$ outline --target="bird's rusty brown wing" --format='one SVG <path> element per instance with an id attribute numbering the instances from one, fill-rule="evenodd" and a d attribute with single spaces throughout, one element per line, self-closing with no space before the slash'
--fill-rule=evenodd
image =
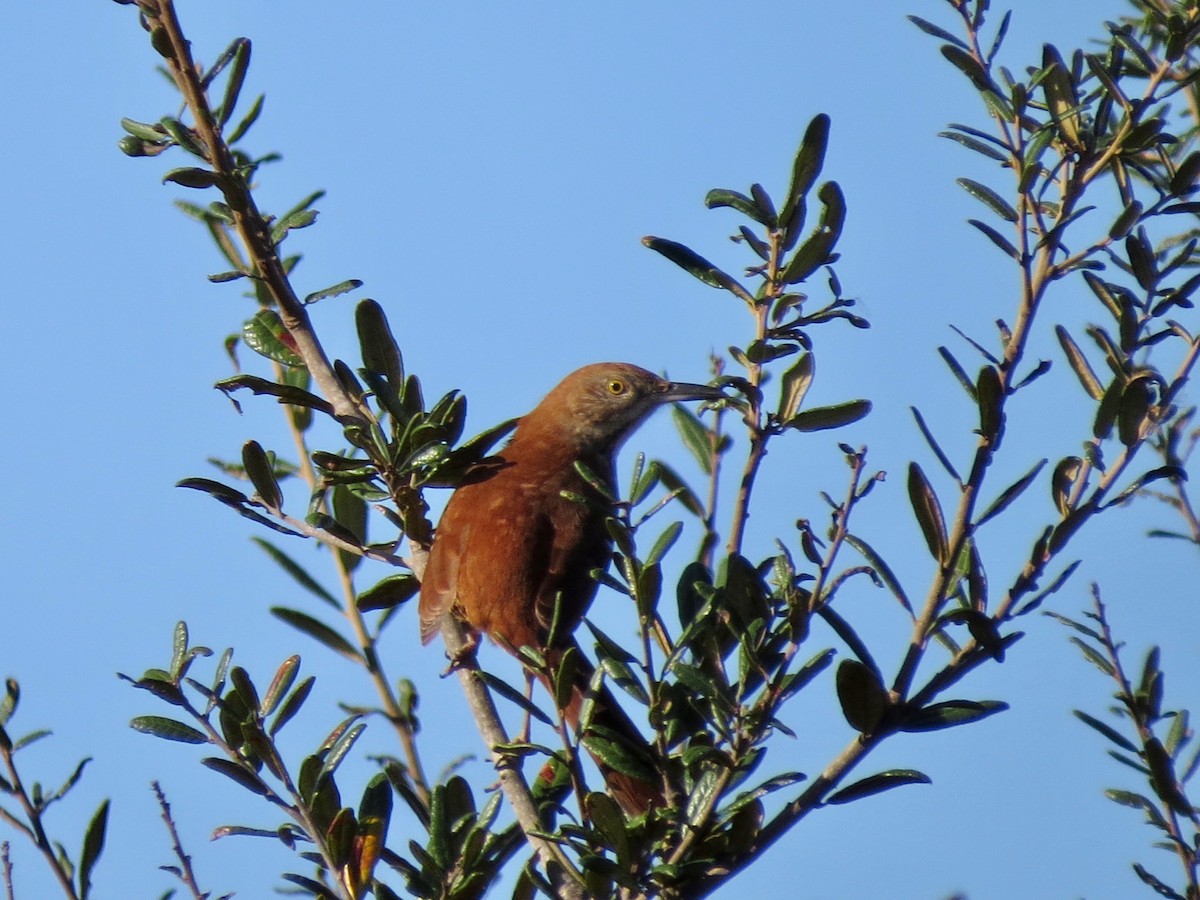
<path id="1" fill-rule="evenodd" d="M 597 590 L 597 583 L 591 576 L 592 569 L 605 568 L 608 559 L 609 543 L 602 515 L 588 505 L 558 496 L 557 501 L 562 505 L 547 520 L 549 544 L 545 575 L 538 584 L 535 596 L 535 612 L 543 641 L 547 638 L 554 619 L 556 606 L 560 604 L 557 638 L 561 641 L 568 638 L 578 626 Z"/>
<path id="2" fill-rule="evenodd" d="M 469 517 L 455 512 L 457 505 L 453 496 L 442 517 L 437 536 L 431 549 L 421 584 L 419 603 L 419 617 L 421 641 L 427 645 L 439 631 L 443 618 L 451 611 L 456 601 L 457 591 L 457 579 L 464 548 L 470 538 L 471 524 Z M 465 521 L 456 522 L 459 517 Z"/>

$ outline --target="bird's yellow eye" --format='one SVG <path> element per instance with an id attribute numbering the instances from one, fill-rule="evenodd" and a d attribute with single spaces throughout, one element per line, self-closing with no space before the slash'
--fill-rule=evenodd
<path id="1" fill-rule="evenodd" d="M 609 393 L 614 396 L 618 396 L 624 393 L 626 389 L 626 385 L 622 380 L 613 378 L 606 383 L 606 388 Z"/>

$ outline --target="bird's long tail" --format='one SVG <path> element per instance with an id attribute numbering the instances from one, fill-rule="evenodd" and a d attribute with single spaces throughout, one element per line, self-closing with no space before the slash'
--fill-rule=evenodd
<path id="1" fill-rule="evenodd" d="M 585 730 L 580 734 L 581 743 L 593 758 L 612 796 L 627 814 L 638 815 L 666 804 L 662 777 L 648 742 L 606 685 L 601 684 L 598 690 L 590 687 L 595 669 L 580 653 L 568 702 L 561 711 L 564 718 L 575 732 L 579 733 L 585 703 L 590 702 Z M 565 650 L 546 655 L 550 671 L 556 671 Z M 553 696 L 554 688 L 546 676 L 542 679 Z"/>

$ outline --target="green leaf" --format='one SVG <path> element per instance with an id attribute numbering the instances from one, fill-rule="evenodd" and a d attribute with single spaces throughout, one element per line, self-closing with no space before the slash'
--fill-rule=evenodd
<path id="1" fill-rule="evenodd" d="M 616 740 L 594 733 L 589 733 L 582 736 L 581 743 L 599 762 L 618 772 L 653 784 L 656 780 L 656 773 L 622 741 Z"/>
<path id="2" fill-rule="evenodd" d="M 957 470 L 953 465 L 934 437 L 923 416 L 916 407 L 909 407 L 920 430 L 926 442 L 939 461 L 950 476 L 961 485 L 962 479 Z M 974 397 L 974 389 L 972 389 L 972 397 Z"/>
<path id="3" fill-rule="evenodd" d="M 80 855 L 78 878 L 80 889 L 79 896 L 80 900 L 86 900 L 90 895 L 92 884 L 92 872 L 103 850 L 105 840 L 110 801 L 106 799 L 100 805 L 90 821 L 85 834 Z"/>
<path id="4" fill-rule="evenodd" d="M 777 416 L 779 421 L 788 422 L 795 417 L 814 377 L 814 356 L 806 351 L 800 355 L 796 362 L 783 373 L 780 380 L 780 401 Z"/>
<path id="5" fill-rule="evenodd" d="M 214 111 L 219 126 L 223 127 L 231 117 L 237 103 L 245 78 L 251 55 L 251 42 L 245 38 L 237 38 L 229 49 L 233 51 L 232 58 L 232 67 L 227 82 L 221 105 Z"/>
<path id="6" fill-rule="evenodd" d="M 989 93 L 993 91 L 993 86 L 986 72 L 981 65 L 971 54 L 959 47 L 948 43 L 940 48 L 942 55 L 972 81 L 977 90 Z"/>
<path id="7" fill-rule="evenodd" d="M 733 208 L 744 215 L 761 224 L 766 224 L 759 210 L 751 198 L 734 190 L 722 189 L 713 189 L 708 192 L 704 201 L 707 208 L 711 209 L 723 207 Z"/>
<path id="8" fill-rule="evenodd" d="M 682 531 L 683 523 L 679 521 L 675 521 L 668 526 L 658 538 L 645 558 L 644 562 L 646 566 L 652 566 L 658 564 L 675 543 Z"/>
<path id="9" fill-rule="evenodd" d="M 1043 50 L 1043 58 L 1042 63 L 1045 74 L 1041 83 L 1048 109 L 1064 140 L 1072 150 L 1082 149 L 1080 138 L 1081 120 L 1080 122 L 1079 99 L 1073 79 L 1058 50 L 1053 45 L 1045 44 Z"/>
<path id="10" fill-rule="evenodd" d="M 184 187 L 196 189 L 204 189 L 214 186 L 219 180 L 215 172 L 205 169 L 194 167 L 183 167 L 174 169 L 165 174 L 162 179 L 163 183 L 174 183 Z"/>
<path id="11" fill-rule="evenodd" d="M 332 415 L 334 410 L 331 404 L 301 388 L 268 380 L 257 376 L 243 374 L 217 382 L 214 386 L 232 399 L 232 392 L 241 389 L 249 389 L 255 395 L 265 395 L 277 397 L 279 403 L 317 411 Z"/>
<path id="12" fill-rule="evenodd" d="M 843 427 L 864 418 L 873 409 L 869 400 L 854 400 L 834 405 L 807 409 L 800 412 L 786 422 L 785 426 L 804 432 L 812 432 Z"/>
<path id="13" fill-rule="evenodd" d="M 358 279 L 349 279 L 326 288 L 316 291 L 305 296 L 302 301 L 304 305 L 309 305 L 323 299 L 331 298 L 357 289 L 362 286 L 363 282 Z"/>
<path id="14" fill-rule="evenodd" d="M 1055 325 L 1055 331 L 1056 335 L 1069 363 L 1087 394 L 1094 400 L 1100 400 L 1104 394 L 1104 389 L 1097 378 L 1086 357 L 1067 331 L 1062 325 Z"/>
<path id="15" fill-rule="evenodd" d="M 965 370 L 949 350 L 943 346 L 938 346 L 938 352 L 956 379 L 974 403 L 976 399 L 976 390 L 974 381 L 968 376 Z"/>
<path id="16" fill-rule="evenodd" d="M 607 794 L 600 792 L 591 792 L 584 799 L 584 806 L 590 823 L 599 833 L 608 847 L 612 848 L 617 864 L 623 867 L 629 867 L 633 861 L 632 847 L 624 815 L 615 801 Z"/>
<path id="17" fill-rule="evenodd" d="M 134 730 L 168 740 L 192 744 L 200 744 L 207 743 L 208 739 L 205 734 L 197 729 L 179 721 L 164 717 L 150 715 L 134 717 L 129 724 Z"/>
<path id="18" fill-rule="evenodd" d="M 1020 262 L 1021 256 L 1015 247 L 993 227 L 985 223 L 975 219 L 969 219 L 968 223 L 979 230 L 1012 259 Z"/>
<path id="19" fill-rule="evenodd" d="M 931 554 L 936 561 L 943 565 L 948 563 L 949 549 L 945 523 L 940 504 L 931 486 L 917 462 L 911 462 L 908 471 L 908 491 L 910 502 Z"/>
<path id="20" fill-rule="evenodd" d="M 248 131 L 260 115 L 262 110 L 265 99 L 265 95 L 260 94 L 252 104 L 250 109 L 247 113 L 233 130 L 227 137 L 227 143 L 232 146 L 238 142 Z"/>
<path id="21" fill-rule="evenodd" d="M 1083 722 L 1123 749 L 1133 753 L 1139 752 L 1139 748 L 1109 725 L 1079 710 L 1073 710 L 1073 714 Z"/>
<path id="22" fill-rule="evenodd" d="M 331 494 L 333 516 L 340 528 L 347 532 L 354 545 L 363 546 L 367 543 L 368 531 L 367 509 L 366 502 L 352 491 L 344 483 L 333 486 Z M 352 573 L 362 561 L 362 555 L 337 549 L 344 568 Z"/>
<path id="23" fill-rule="evenodd" d="M 284 325 L 278 314 L 273 309 L 261 309 L 250 319 L 243 324 L 242 339 L 248 347 L 263 356 L 287 366 L 303 366 L 304 362 L 298 351 L 295 340 Z"/>
<path id="24" fill-rule="evenodd" d="M 277 606 L 270 609 L 271 614 L 337 653 L 356 663 L 362 663 L 361 653 L 335 630 L 311 616 L 297 610 Z"/>
<path id="25" fill-rule="evenodd" d="M 317 777 L 318 783 L 334 774 L 354 744 L 366 728 L 366 723 L 358 723 L 344 730 L 330 747 Z"/>
<path id="26" fill-rule="evenodd" d="M 1119 441 L 1127 447 L 1131 447 L 1141 440 L 1143 427 L 1148 417 L 1153 399 L 1153 392 L 1148 377 L 1136 377 L 1127 384 L 1122 392 L 1117 408 L 1117 424 Z"/>
<path id="27" fill-rule="evenodd" d="M 273 738 L 295 715 L 299 711 L 315 683 L 315 676 L 309 676 L 298 685 L 284 701 L 280 707 L 279 711 L 269 729 L 269 736 Z"/>
<path id="28" fill-rule="evenodd" d="M 475 675 L 486 684 L 488 688 L 514 704 L 534 718 L 549 725 L 553 725 L 553 719 L 538 706 L 521 692 L 515 689 L 505 681 L 483 670 L 479 670 Z"/>
<path id="29" fill-rule="evenodd" d="M 969 49 L 967 45 L 959 38 L 947 31 L 922 18 L 915 15 L 909 15 L 905 17 L 917 27 L 924 32 L 929 35 L 965 50 Z"/>
<path id="30" fill-rule="evenodd" d="M 279 510 L 282 505 L 282 494 L 275 476 L 271 460 L 258 442 L 251 440 L 243 444 L 242 453 L 244 470 L 265 506 L 272 510 Z"/>
<path id="31" fill-rule="evenodd" d="M 845 659 L 839 664 L 836 675 L 836 690 L 844 716 L 851 727 L 864 734 L 872 733 L 880 721 L 887 707 L 887 692 L 876 673 L 859 661 L 852 659 Z"/>
<path id="32" fill-rule="evenodd" d="M 120 126 L 129 134 L 142 140 L 154 143 L 159 143 L 167 139 L 168 135 L 161 125 L 145 123 L 129 118 L 120 118 Z"/>
<path id="33" fill-rule="evenodd" d="M 830 128 L 830 117 L 820 113 L 810 121 L 793 162 L 792 174 L 787 196 L 779 217 L 785 231 L 784 250 L 789 251 L 796 243 L 803 225 L 804 199 L 815 183 L 823 165 L 828 143 Z"/>
<path id="34" fill-rule="evenodd" d="M 357 607 L 361 612 L 393 608 L 412 598 L 419 591 L 420 583 L 412 573 L 401 573 L 386 577 L 367 590 L 360 592 L 355 599 Z"/>
<path id="35" fill-rule="evenodd" d="M 284 552 L 267 541 L 256 536 L 250 539 L 265 552 L 290 576 L 302 587 L 334 608 L 340 610 L 342 606 L 335 597 L 323 587 L 302 567 Z"/>
<path id="36" fill-rule="evenodd" d="M 734 278 L 718 268 L 709 261 L 684 245 L 667 239 L 647 235 L 641 240 L 644 246 L 662 255 L 704 283 L 712 287 L 730 291 L 745 300 L 749 300 L 749 294 Z"/>
<path id="37" fill-rule="evenodd" d="M 995 367 L 988 365 L 982 367 L 977 378 L 975 394 L 979 412 L 980 435 L 992 443 L 993 449 L 999 446 L 1004 430 L 1004 406 L 1005 390 L 998 371 Z"/>
<path id="38" fill-rule="evenodd" d="M 913 608 L 902 587 L 894 573 L 885 561 L 873 548 L 860 538 L 847 532 L 845 539 L 847 543 L 862 555 L 884 584 L 893 594 L 904 608 L 911 615 L 915 614 Z"/>
<path id="39" fill-rule="evenodd" d="M 939 137 L 951 140 L 971 150 L 1001 163 L 1007 163 L 1010 157 L 993 146 L 969 135 L 960 133 L 956 131 L 944 131 L 937 133 Z"/>
<path id="40" fill-rule="evenodd" d="M 824 204 L 819 224 L 795 253 L 784 269 L 782 279 L 785 284 L 796 284 L 804 281 L 820 267 L 832 261 L 833 250 L 840 237 L 846 217 L 846 204 L 840 188 L 836 182 L 829 181 L 822 185 L 818 192 L 818 199 Z"/>
<path id="41" fill-rule="evenodd" d="M 381 305 L 373 300 L 367 299 L 359 303 L 355 312 L 357 330 L 364 369 L 385 377 L 393 389 L 400 390 L 405 384 L 405 374 L 402 356 L 394 338 L 386 315 Z"/>
<path id="42" fill-rule="evenodd" d="M 1142 203 L 1133 200 L 1120 214 L 1109 229 L 1108 235 L 1110 239 L 1117 240 L 1126 237 L 1132 228 L 1137 224 L 1141 217 L 1143 209 Z"/>
<path id="43" fill-rule="evenodd" d="M 1200 152 L 1193 152 L 1178 164 L 1175 174 L 1170 179 L 1170 190 L 1173 195 L 1184 196 L 1195 191 L 1197 179 L 1200 175 Z"/>
<path id="44" fill-rule="evenodd" d="M 976 528 L 997 515 L 1006 508 L 1022 494 L 1035 479 L 1047 462 L 1047 460 L 1043 458 L 1028 472 L 1023 477 L 1003 491 L 1000 495 L 983 513 L 975 523 Z"/>
<path id="45" fill-rule="evenodd" d="M 260 716 L 266 717 L 272 714 L 278 706 L 282 698 L 290 689 L 299 670 L 301 659 L 300 655 L 292 655 L 279 666 L 260 704 Z"/>
<path id="46" fill-rule="evenodd" d="M 955 180 L 966 192 L 986 206 L 1004 220 L 1015 224 L 1018 220 L 1018 215 L 1015 209 L 1002 197 L 995 191 L 981 183 L 965 177 L 961 177 Z"/>
<path id="47" fill-rule="evenodd" d="M 269 794 L 270 790 L 264 782 L 252 771 L 244 766 L 227 759 L 212 757 L 206 757 L 200 761 L 205 766 L 226 776 L 254 794 L 265 796 Z"/>
<path id="48" fill-rule="evenodd" d="M 878 773 L 856 782 L 836 792 L 824 801 L 828 804 L 842 804 L 908 784 L 932 784 L 931 778 L 917 770 L 899 769 Z"/>
<path id="49" fill-rule="evenodd" d="M 679 403 L 671 406 L 671 417 L 684 444 L 694 457 L 703 472 L 707 475 L 711 474 L 713 449 L 713 432 L 690 410 Z"/>
<path id="50" fill-rule="evenodd" d="M 318 215 L 318 211 L 314 209 L 300 209 L 289 213 L 282 217 L 273 224 L 271 231 L 272 242 L 278 245 L 283 241 L 291 230 L 301 229 L 313 225 Z"/>
<path id="51" fill-rule="evenodd" d="M 921 732 L 938 730 L 975 722 L 1008 709 L 1009 704 L 999 701 L 950 700 L 929 705 L 907 716 L 900 726 L 900 730 L 907 732 Z"/>

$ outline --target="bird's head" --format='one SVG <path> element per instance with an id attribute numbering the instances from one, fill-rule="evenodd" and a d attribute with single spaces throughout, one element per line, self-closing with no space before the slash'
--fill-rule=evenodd
<path id="1" fill-rule="evenodd" d="M 703 385 L 669 381 L 635 365 L 609 362 L 589 365 L 575 371 L 562 380 L 519 424 L 518 434 L 536 432 L 544 438 L 554 436 L 566 441 L 583 453 L 612 452 L 656 407 L 669 402 L 688 400 L 719 400 L 725 397 L 719 389 Z"/>

